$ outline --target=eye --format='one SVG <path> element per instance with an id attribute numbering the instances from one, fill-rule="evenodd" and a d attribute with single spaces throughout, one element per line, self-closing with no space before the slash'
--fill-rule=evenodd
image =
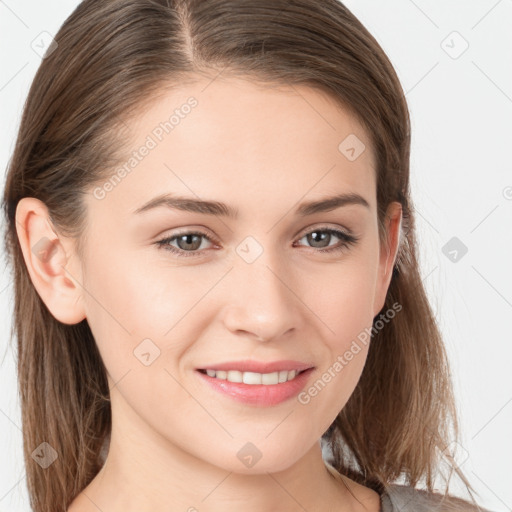
<path id="1" fill-rule="evenodd" d="M 325 253 L 336 252 L 347 249 L 350 245 L 355 244 L 359 239 L 358 237 L 333 228 L 321 227 L 310 231 L 303 235 L 299 240 L 306 239 L 313 247 L 319 249 L 315 252 Z M 203 239 L 213 243 L 219 243 L 204 232 L 197 231 L 180 233 L 160 240 L 156 242 L 157 246 L 171 252 L 178 257 L 195 257 L 201 255 L 201 251 Z M 333 236 L 341 241 L 337 245 L 331 246 L 329 244 Z M 176 242 L 177 246 L 171 245 Z"/>
<path id="2" fill-rule="evenodd" d="M 320 247 L 320 248 L 317 252 L 326 253 L 342 251 L 346 249 L 351 245 L 355 244 L 360 239 L 352 235 L 336 229 L 324 227 L 320 227 L 310 231 L 304 235 L 298 240 L 306 239 L 308 243 L 313 244 L 314 249 Z M 333 236 L 341 241 L 336 245 L 330 247 L 328 242 L 332 240 Z M 328 247 L 325 249 L 322 247 Z"/>
<path id="3" fill-rule="evenodd" d="M 156 245 L 175 254 L 179 257 L 183 257 L 198 256 L 197 252 L 202 244 L 201 237 L 211 242 L 213 241 L 209 236 L 202 232 L 184 232 L 179 234 L 167 237 L 156 242 Z M 176 241 L 178 247 L 170 245 L 170 243 Z"/>

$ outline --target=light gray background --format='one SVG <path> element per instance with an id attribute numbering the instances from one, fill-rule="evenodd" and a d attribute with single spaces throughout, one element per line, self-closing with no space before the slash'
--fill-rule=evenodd
<path id="1" fill-rule="evenodd" d="M 395 66 L 407 96 L 412 119 L 413 139 L 411 169 L 412 189 L 418 220 L 421 265 L 425 284 L 443 331 L 451 362 L 462 427 L 462 456 L 457 461 L 479 494 L 482 505 L 495 511 L 512 510 L 512 493 L 510 464 L 512 460 L 512 339 L 509 329 L 512 312 L 512 169 L 510 157 L 512 138 L 512 0 L 453 1 L 397 0 L 382 2 L 367 0 L 348 0 L 346 4 L 378 40 Z M 79 2 L 48 0 L 44 2 L 0 0 L 0 165 L 3 177 L 13 147 L 22 107 L 32 79 L 41 60 L 33 48 L 45 31 L 53 35 Z M 21 449 L 22 443 L 14 357 L 8 345 L 12 300 L 9 278 L 2 264 L 0 278 L 0 390 L 0 511 L 29 511 Z M 445 255 L 442 248 L 455 236 L 469 249 L 463 257 L 461 252 Z M 454 481 L 452 491 L 458 494 L 460 486 Z"/>

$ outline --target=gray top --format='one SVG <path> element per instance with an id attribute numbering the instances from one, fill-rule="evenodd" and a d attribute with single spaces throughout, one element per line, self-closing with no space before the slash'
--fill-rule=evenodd
<path id="1" fill-rule="evenodd" d="M 443 506 L 440 503 L 444 496 L 435 492 L 430 493 L 426 490 L 420 489 L 406 485 L 396 484 L 390 484 L 387 491 L 380 495 L 380 512 L 446 512 L 446 502 Z M 341 475 L 336 471 L 329 460 L 324 460 L 326 467 L 337 479 L 341 479 Z M 461 504 L 460 510 L 478 510 L 481 512 L 492 512 L 486 509 L 476 506 L 468 506 L 466 507 Z M 457 505 L 450 509 L 457 510 Z"/>
<path id="2" fill-rule="evenodd" d="M 398 485 L 396 484 L 391 486 L 388 492 L 381 495 L 381 512 L 430 512 L 436 510 L 435 498 L 410 486 Z"/>
<path id="3" fill-rule="evenodd" d="M 381 495 L 381 512 L 444 512 L 439 503 L 442 497 L 440 494 L 430 493 L 427 491 L 403 485 L 392 484 L 388 492 Z M 482 512 L 492 512 L 483 508 L 478 508 Z"/>

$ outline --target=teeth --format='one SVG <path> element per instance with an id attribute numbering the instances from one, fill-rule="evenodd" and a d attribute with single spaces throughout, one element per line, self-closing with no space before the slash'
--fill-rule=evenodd
<path id="1" fill-rule="evenodd" d="M 231 381 L 229 382 L 241 383 L 243 379 L 243 377 L 242 372 L 234 370 L 232 370 L 227 372 L 227 375 L 226 380 Z"/>
<path id="2" fill-rule="evenodd" d="M 248 384 L 254 385 L 257 384 L 261 384 L 263 379 L 263 374 L 252 372 L 244 372 L 243 375 L 243 383 Z M 272 376 L 272 374 L 264 374 L 267 376 Z"/>
<path id="3" fill-rule="evenodd" d="M 241 372 L 236 370 L 224 371 L 218 371 L 207 369 L 206 372 L 208 376 L 227 381 L 237 383 L 243 383 L 251 385 L 263 384 L 266 385 L 272 385 L 285 382 L 294 379 L 299 372 L 295 370 L 291 370 L 289 371 L 285 370 L 277 372 L 263 374 L 254 372 Z"/>

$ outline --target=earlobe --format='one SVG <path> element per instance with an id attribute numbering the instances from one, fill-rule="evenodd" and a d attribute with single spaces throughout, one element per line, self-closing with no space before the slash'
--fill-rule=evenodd
<path id="1" fill-rule="evenodd" d="M 75 324 L 81 321 L 86 317 L 82 301 L 83 289 L 80 283 L 82 278 L 76 255 L 73 250 L 72 241 L 58 234 L 52 226 L 46 205 L 40 200 L 30 197 L 25 197 L 19 201 L 16 210 L 16 229 L 26 267 L 33 285 L 50 312 L 56 319 L 65 324 Z"/>
<path id="2" fill-rule="evenodd" d="M 402 212 L 401 204 L 397 202 L 392 202 L 388 208 L 385 220 L 387 240 L 386 244 L 380 248 L 378 281 L 377 286 L 374 307 L 374 318 L 384 306 L 388 289 L 390 284 L 399 248 L 401 234 Z"/>

